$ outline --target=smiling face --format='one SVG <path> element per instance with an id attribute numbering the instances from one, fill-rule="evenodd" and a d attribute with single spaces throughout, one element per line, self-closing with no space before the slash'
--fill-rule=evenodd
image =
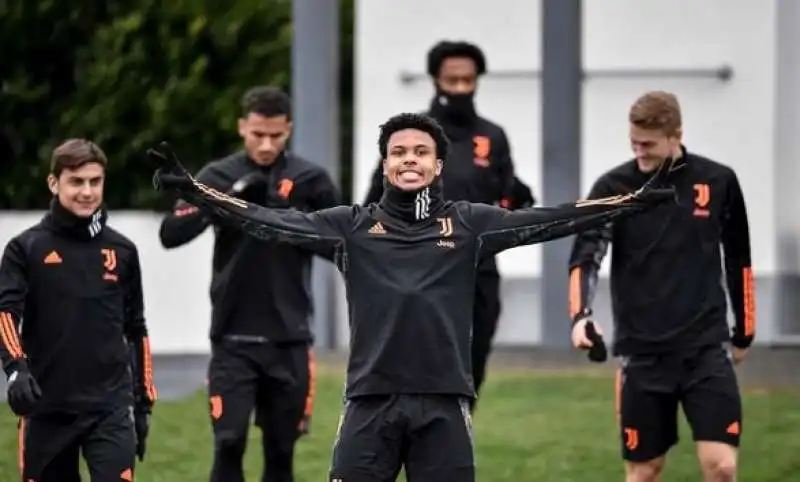
<path id="1" fill-rule="evenodd" d="M 417 129 L 403 129 L 392 134 L 389 138 L 387 148 L 387 155 L 383 162 L 383 172 L 389 183 L 401 190 L 408 191 L 418 190 L 432 183 L 433 179 L 441 173 L 442 167 L 442 160 L 437 158 L 435 141 L 432 136 L 425 132 Z"/>
<path id="2" fill-rule="evenodd" d="M 51 173 L 48 177 L 48 185 L 52 194 L 58 198 L 58 202 L 68 211 L 81 218 L 88 218 L 99 208 L 103 200 L 103 192 L 105 176 L 105 167 L 98 163 L 90 162 L 74 169 L 65 168 L 57 175 Z"/>

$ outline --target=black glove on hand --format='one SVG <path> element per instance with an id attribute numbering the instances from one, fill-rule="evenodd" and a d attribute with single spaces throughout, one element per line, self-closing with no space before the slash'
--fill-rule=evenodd
<path id="1" fill-rule="evenodd" d="M 155 164 L 156 170 L 153 179 L 153 185 L 157 191 L 163 191 L 174 190 L 192 183 L 192 179 L 188 172 L 178 160 L 176 154 L 166 142 L 162 142 L 156 149 L 147 149 L 148 158 Z"/>
<path id="2" fill-rule="evenodd" d="M 301 436 L 310 434 L 311 417 L 305 414 L 302 418 L 298 428 L 299 429 L 299 433 Z"/>
<path id="3" fill-rule="evenodd" d="M 587 338 L 592 342 L 592 346 L 588 352 L 588 357 L 590 361 L 598 363 L 606 362 L 608 356 L 607 349 L 603 337 L 596 330 L 593 321 L 588 321 L 585 325 L 585 333 Z"/>
<path id="4" fill-rule="evenodd" d="M 134 420 L 137 444 L 136 445 L 136 454 L 139 460 L 143 462 L 146 451 L 146 443 L 149 432 L 151 410 L 149 406 L 138 406 L 134 408 Z"/>
<path id="5" fill-rule="evenodd" d="M 10 375 L 8 379 L 7 396 L 8 403 L 13 413 L 19 416 L 27 416 L 33 411 L 38 401 L 42 395 L 41 390 L 31 373 L 29 371 L 26 365 L 20 363 L 20 367 Z"/>
<path id="6" fill-rule="evenodd" d="M 255 171 L 247 174 L 235 182 L 228 193 L 241 199 L 250 202 L 261 205 L 266 205 L 268 198 L 269 181 L 263 172 Z"/>

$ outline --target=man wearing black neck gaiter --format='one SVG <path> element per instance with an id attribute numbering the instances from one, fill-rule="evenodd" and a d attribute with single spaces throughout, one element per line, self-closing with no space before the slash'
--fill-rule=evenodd
<path id="1" fill-rule="evenodd" d="M 471 374 L 472 306 L 477 265 L 482 259 L 511 248 L 564 237 L 670 199 L 674 193 L 643 188 L 632 194 L 548 208 L 530 208 L 514 211 L 484 204 L 443 201 L 439 179 L 449 145 L 441 126 L 428 116 L 402 113 L 381 126 L 379 146 L 387 188 L 379 202 L 368 206 L 342 206 L 309 213 L 264 208 L 226 195 L 192 178 L 165 146 L 149 153 L 164 166 L 156 172 L 155 183 L 158 189 L 177 190 L 185 200 L 256 238 L 304 246 L 309 249 L 335 252 L 336 263 L 345 278 L 351 338 L 344 408 L 333 455 L 330 481 L 365 482 L 394 481 L 402 466 L 411 482 L 470 482 L 475 479 L 469 403 L 475 394 Z"/>
<path id="2" fill-rule="evenodd" d="M 50 209 L 42 221 L 14 237 L 5 248 L 0 268 L 0 354 L 8 382 L 8 404 L 19 418 L 23 480 L 42 482 L 79 482 L 79 455 L 82 451 L 93 482 L 116 482 L 133 479 L 134 458 L 143 459 L 151 409 L 156 399 L 147 329 L 145 320 L 138 248 L 127 238 L 106 224 L 106 212 L 102 203 L 107 158 L 98 146 L 88 140 L 70 139 L 54 150 L 48 184 L 53 196 Z"/>
<path id="3" fill-rule="evenodd" d="M 427 69 L 435 91 L 427 113 L 442 126 L 450 142 L 447 160 L 444 164 L 442 175 L 445 199 L 453 201 L 463 200 L 498 205 L 512 209 L 534 205 L 529 188 L 515 177 L 509 142 L 502 127 L 478 115 L 474 100 L 479 78 L 486 70 L 485 56 L 479 47 L 467 42 L 441 41 L 428 52 Z M 487 363 L 501 310 L 500 277 L 494 257 L 486 257 L 480 265 L 476 276 L 475 297 L 473 313 L 472 372 L 476 393 L 480 390 L 485 377 Z M 379 164 L 373 174 L 372 183 L 364 204 L 376 203 L 383 194 L 383 169 Z"/>

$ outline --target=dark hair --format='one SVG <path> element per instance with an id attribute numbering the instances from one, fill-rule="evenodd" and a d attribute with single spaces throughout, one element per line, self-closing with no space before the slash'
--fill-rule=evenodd
<path id="1" fill-rule="evenodd" d="M 380 126 L 380 132 L 378 144 L 380 155 L 384 160 L 387 156 L 387 148 L 390 136 L 397 132 L 406 129 L 415 129 L 429 134 L 434 139 L 437 158 L 444 160 L 447 155 L 449 145 L 449 141 L 443 129 L 436 120 L 431 117 L 424 114 L 410 113 L 402 113 L 392 117 Z"/>
<path id="2" fill-rule="evenodd" d="M 274 117 L 285 116 L 291 120 L 291 101 L 289 96 L 279 89 L 267 86 L 258 86 L 250 89 L 244 94 L 241 101 L 242 114 L 245 118 L 248 114 L 254 113 L 266 117 Z"/>
<path id="3" fill-rule="evenodd" d="M 107 165 L 107 158 L 104 152 L 94 143 L 85 139 L 72 138 L 65 141 L 54 149 L 51 156 L 50 167 L 51 173 L 58 177 L 64 169 L 74 170 L 79 168 L 88 163 L 99 163 L 104 169 Z"/>
<path id="4" fill-rule="evenodd" d="M 464 57 L 469 58 L 474 61 L 478 76 L 483 75 L 486 71 L 486 59 L 481 49 L 476 45 L 463 41 L 440 41 L 429 50 L 427 58 L 427 68 L 428 74 L 432 77 L 437 77 L 442 64 L 447 58 L 460 57 Z"/>

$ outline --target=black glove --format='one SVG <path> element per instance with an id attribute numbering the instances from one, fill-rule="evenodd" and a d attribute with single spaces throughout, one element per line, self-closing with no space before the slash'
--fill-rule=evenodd
<path id="1" fill-rule="evenodd" d="M 20 363 L 15 371 L 8 377 L 7 398 L 8 403 L 13 413 L 19 416 L 26 416 L 32 413 L 38 401 L 42 395 L 41 390 L 25 363 Z"/>
<path id="2" fill-rule="evenodd" d="M 598 363 L 606 362 L 608 356 L 607 349 L 603 337 L 597 332 L 593 322 L 588 320 L 585 325 L 585 332 L 587 339 L 592 342 L 592 345 L 588 352 L 588 357 L 590 361 Z"/>
<path id="3" fill-rule="evenodd" d="M 156 168 L 153 178 L 153 185 L 157 191 L 177 190 L 181 187 L 185 187 L 192 184 L 193 180 L 189 173 L 179 161 L 175 153 L 166 142 L 161 142 L 157 148 L 147 150 L 148 157 L 154 164 Z"/>
<path id="4" fill-rule="evenodd" d="M 149 432 L 151 409 L 148 405 L 139 405 L 134 408 L 134 420 L 137 444 L 136 445 L 136 454 L 140 462 L 144 460 L 146 449 L 146 443 Z"/>
<path id="5" fill-rule="evenodd" d="M 235 196 L 243 200 L 257 204 L 262 205 L 266 204 L 269 196 L 268 192 L 269 186 L 269 181 L 264 173 L 258 171 L 254 171 L 247 174 L 235 182 L 227 194 Z"/>

